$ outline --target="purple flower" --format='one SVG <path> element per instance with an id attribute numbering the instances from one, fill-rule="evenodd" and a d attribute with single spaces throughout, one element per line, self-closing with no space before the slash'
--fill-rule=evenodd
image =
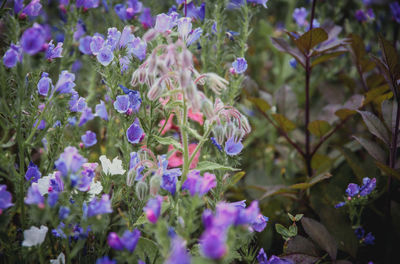
<path id="1" fill-rule="evenodd" d="M 33 0 L 23 9 L 22 13 L 32 17 L 34 17 L 38 16 L 42 8 L 42 5 L 40 4 L 40 0 Z"/>
<path id="2" fill-rule="evenodd" d="M 120 95 L 116 97 L 116 100 L 113 105 L 114 105 L 114 108 L 120 113 L 126 113 L 128 111 L 130 102 L 129 101 L 129 96 L 127 95 Z"/>
<path id="3" fill-rule="evenodd" d="M 205 209 L 202 214 L 202 221 L 205 228 L 206 229 L 208 229 L 212 227 L 213 223 L 213 214 L 211 210 L 209 209 Z"/>
<path id="4" fill-rule="evenodd" d="M 91 55 L 92 53 L 90 46 L 90 45 L 92 41 L 92 37 L 90 36 L 85 36 L 79 40 L 79 50 L 84 54 Z"/>
<path id="5" fill-rule="evenodd" d="M 135 120 L 128 129 L 126 133 L 127 138 L 130 143 L 135 144 L 139 143 L 142 139 L 144 135 L 144 133 L 141 127 L 140 126 L 139 120 L 137 117 Z"/>
<path id="6" fill-rule="evenodd" d="M 365 11 L 361 9 L 357 10 L 355 14 L 356 19 L 360 22 L 369 22 L 374 20 L 375 19 L 375 15 L 372 9 L 370 8 Z"/>
<path id="7" fill-rule="evenodd" d="M 40 120 L 40 122 L 38 126 L 37 127 L 38 120 L 35 121 L 33 125 L 33 127 L 36 127 L 36 125 L 38 130 L 42 130 L 45 129 L 46 125 L 46 124 L 45 120 L 41 119 L 43 120 Z"/>
<path id="8" fill-rule="evenodd" d="M 112 28 L 108 28 L 108 33 L 107 38 L 105 42 L 105 45 L 109 46 L 112 49 L 110 50 L 114 50 L 117 46 L 119 43 L 120 38 L 121 36 L 121 32 L 116 29 L 118 28 L 113 27 Z"/>
<path id="9" fill-rule="evenodd" d="M 259 214 L 256 219 L 256 221 L 252 223 L 252 228 L 257 232 L 262 232 L 265 228 L 267 225 L 267 221 L 268 223 L 269 218 L 264 216 L 261 214 Z"/>
<path id="10" fill-rule="evenodd" d="M 48 91 L 53 88 L 52 80 L 48 77 L 49 75 L 48 73 L 44 72 L 43 72 L 39 81 L 37 85 L 38 93 L 43 96 L 47 96 L 48 95 Z"/>
<path id="11" fill-rule="evenodd" d="M 4 210 L 14 205 L 12 202 L 12 197 L 11 193 L 6 190 L 7 188 L 7 186 L 5 185 L 0 185 L 0 215 L 2 214 L 3 210 Z"/>
<path id="12" fill-rule="evenodd" d="M 90 217 L 94 216 L 108 213 L 112 213 L 111 201 L 109 199 L 109 195 L 107 194 L 103 194 L 101 199 L 94 198 L 88 205 L 88 207 L 87 216 Z"/>
<path id="13" fill-rule="evenodd" d="M 7 50 L 3 57 L 3 61 L 4 65 L 8 68 L 11 68 L 15 66 L 18 62 L 22 62 L 23 56 L 22 52 L 22 48 L 18 45 L 11 44 L 10 48 Z"/>
<path id="14" fill-rule="evenodd" d="M 185 42 L 189 34 L 192 30 L 192 25 L 191 20 L 193 20 L 189 17 L 183 17 L 177 20 L 177 30 L 180 36 Z"/>
<path id="15" fill-rule="evenodd" d="M 204 1 L 199 7 L 196 7 L 193 1 L 188 4 L 187 5 L 187 16 L 190 17 L 191 17 L 197 20 L 203 21 L 205 17 L 205 5 Z"/>
<path id="16" fill-rule="evenodd" d="M 177 178 L 176 174 L 172 173 L 164 173 L 162 176 L 162 178 L 160 187 L 165 190 L 169 191 L 172 195 L 174 195 L 176 191 L 176 186 Z"/>
<path id="17" fill-rule="evenodd" d="M 172 241 L 172 246 L 171 251 L 169 256 L 165 262 L 165 264 L 189 264 L 191 263 L 191 259 L 190 255 L 186 249 L 186 243 L 183 239 L 178 236 L 174 236 L 173 240 Z"/>
<path id="18" fill-rule="evenodd" d="M 215 138 L 216 137 L 211 137 L 210 139 L 213 145 L 216 146 L 219 151 L 222 151 L 222 147 L 217 141 Z"/>
<path id="19" fill-rule="evenodd" d="M 130 161 L 129 170 L 135 169 L 136 168 L 135 180 L 137 181 L 141 180 L 143 176 L 142 172 L 144 169 L 144 167 L 142 166 L 136 166 L 139 164 L 140 160 L 139 155 L 138 156 L 137 152 L 131 152 L 130 155 Z"/>
<path id="20" fill-rule="evenodd" d="M 119 40 L 119 48 L 127 47 L 126 46 L 127 44 L 132 41 L 134 37 L 131 33 L 132 33 L 131 27 L 129 26 L 125 26 L 122 32 L 121 36 Z"/>
<path id="21" fill-rule="evenodd" d="M 293 58 L 291 59 L 290 59 L 289 63 L 292 68 L 296 69 L 297 65 L 297 60 Z"/>
<path id="22" fill-rule="evenodd" d="M 45 33 L 43 29 L 40 25 L 36 24 L 34 24 L 34 26 L 25 30 L 20 40 L 21 45 L 25 53 L 30 54 L 28 55 L 33 55 L 39 52 L 42 48 L 45 43 Z"/>
<path id="23" fill-rule="evenodd" d="M 82 166 L 87 160 L 79 154 L 77 149 L 74 147 L 69 146 L 65 148 L 63 153 L 61 154 L 59 159 L 55 162 L 56 169 L 61 172 L 62 176 L 64 177 L 68 176 L 69 173 L 75 173 L 80 170 Z"/>
<path id="24" fill-rule="evenodd" d="M 114 57 L 114 55 L 110 47 L 111 46 L 105 45 L 104 47 L 100 49 L 97 55 L 97 59 L 103 66 L 107 66 L 113 61 Z"/>
<path id="25" fill-rule="evenodd" d="M 375 188 L 376 186 L 376 178 L 371 179 L 367 177 L 363 178 L 363 185 L 360 189 L 360 195 L 363 196 L 369 195 Z"/>
<path id="26" fill-rule="evenodd" d="M 360 190 L 359 186 L 357 184 L 351 183 L 350 183 L 347 188 L 346 191 L 347 195 L 351 197 L 352 197 L 358 194 Z"/>
<path id="27" fill-rule="evenodd" d="M 257 260 L 259 264 L 268 264 L 268 259 L 266 254 L 263 248 L 261 248 L 257 256 Z"/>
<path id="28" fill-rule="evenodd" d="M 58 92 L 61 94 L 68 93 L 72 93 L 76 84 L 74 83 L 75 79 L 75 75 L 73 73 L 69 73 L 69 72 L 65 70 L 60 73 L 58 81 L 55 88 L 57 92 Z"/>
<path id="29" fill-rule="evenodd" d="M 400 23 L 400 4 L 397 2 L 394 2 L 390 3 L 390 9 L 394 20 L 398 23 Z"/>
<path id="30" fill-rule="evenodd" d="M 133 41 L 128 43 L 127 48 L 127 53 L 134 56 L 140 60 L 144 60 L 146 56 L 147 43 L 139 38 L 137 37 L 138 38 L 134 38 Z"/>
<path id="31" fill-rule="evenodd" d="M 373 245 L 374 243 L 375 238 L 370 231 L 364 238 L 364 240 L 363 240 L 366 245 Z"/>
<path id="32" fill-rule="evenodd" d="M 172 18 L 168 15 L 164 13 L 160 13 L 162 14 L 158 14 L 156 18 L 155 29 L 157 31 L 160 33 L 163 33 L 169 30 L 173 27 L 172 20 Z"/>
<path id="33" fill-rule="evenodd" d="M 125 231 L 122 236 L 121 239 L 123 245 L 128 251 L 133 252 L 135 249 L 141 235 L 141 233 L 138 229 L 134 229 L 132 232 L 128 230 Z"/>
<path id="34" fill-rule="evenodd" d="M 82 109 L 81 115 L 79 121 L 79 127 L 83 126 L 83 125 L 89 121 L 94 119 L 94 114 L 93 116 L 92 109 L 90 107 L 86 107 L 83 111 Z"/>
<path id="35" fill-rule="evenodd" d="M 110 233 L 109 234 L 107 240 L 108 245 L 112 248 L 116 250 L 123 250 L 124 248 L 124 246 L 116 232 L 112 232 Z"/>
<path id="36" fill-rule="evenodd" d="M 86 32 L 86 28 L 84 22 L 82 20 L 78 20 L 78 23 L 76 24 L 75 31 L 73 35 L 74 40 L 76 41 L 80 39 L 85 33 Z"/>
<path id="37" fill-rule="evenodd" d="M 56 47 L 54 46 L 53 41 L 54 40 L 51 40 L 46 51 L 46 59 L 50 60 L 56 58 L 61 58 L 62 56 L 63 46 L 63 42 L 58 42 Z"/>
<path id="38" fill-rule="evenodd" d="M 200 171 L 191 171 L 188 175 L 187 180 L 183 183 L 182 188 L 184 190 L 189 190 L 190 195 L 193 196 L 197 194 L 200 196 L 202 196 L 208 192 L 212 188 L 216 187 L 216 178 L 214 174 L 207 173 L 206 172 L 202 178 L 200 175 Z"/>
<path id="39" fill-rule="evenodd" d="M 107 110 L 105 104 L 102 100 L 100 100 L 100 104 L 97 104 L 95 108 L 95 111 L 96 109 L 95 115 L 103 119 L 104 120 L 108 121 L 108 115 Z"/>
<path id="40" fill-rule="evenodd" d="M 338 208 L 343 207 L 346 203 L 345 202 L 341 202 L 337 204 L 333 207 Z"/>
<path id="41" fill-rule="evenodd" d="M 14 13 L 17 14 L 23 9 L 24 5 L 24 0 L 15 0 L 14 3 Z"/>
<path id="42" fill-rule="evenodd" d="M 81 139 L 84 144 L 85 147 L 90 147 L 96 144 L 97 142 L 96 133 L 92 132 L 93 131 L 87 130 L 85 134 L 81 136 Z"/>
<path id="43" fill-rule="evenodd" d="M 151 14 L 151 12 L 150 8 L 144 8 L 139 18 L 139 20 L 145 29 L 148 28 L 152 27 L 154 23 L 154 20 Z"/>
<path id="44" fill-rule="evenodd" d="M 59 216 L 60 220 L 64 220 L 65 219 L 69 216 L 70 210 L 68 207 L 62 206 L 61 206 L 59 210 Z"/>
<path id="45" fill-rule="evenodd" d="M 114 10 L 118 16 L 121 20 L 127 20 L 128 18 L 125 5 L 123 4 L 118 4 L 114 6 Z"/>
<path id="46" fill-rule="evenodd" d="M 124 56 L 119 58 L 119 62 L 121 69 L 121 74 L 122 74 L 129 69 L 130 62 L 130 58 L 128 56 Z"/>
<path id="47" fill-rule="evenodd" d="M 225 149 L 224 149 L 226 154 L 230 156 L 234 156 L 239 154 L 242 151 L 243 147 L 243 146 L 240 140 L 238 140 L 236 141 L 233 136 L 232 137 L 228 139 L 225 143 Z"/>
<path id="48" fill-rule="evenodd" d="M 230 226 L 234 224 L 237 218 L 239 212 L 239 208 L 235 206 L 233 205 L 235 204 L 230 204 L 223 202 L 221 202 L 217 204 L 216 209 L 216 214 L 214 218 L 213 217 L 212 225 L 213 227 L 217 227 L 221 229 L 226 229 Z"/>
<path id="49" fill-rule="evenodd" d="M 235 223 L 235 225 L 251 224 L 257 222 L 257 217 L 259 216 L 260 212 L 257 199 L 250 204 L 250 206 L 244 209 L 243 208 L 239 210 Z"/>
<path id="50" fill-rule="evenodd" d="M 220 259 L 224 256 L 225 256 L 227 252 L 226 238 L 226 234 L 227 233 L 222 230 L 214 228 L 210 228 L 212 229 L 208 229 L 201 235 L 200 240 L 200 250 L 201 254 L 208 258 L 215 259 Z"/>
<path id="51" fill-rule="evenodd" d="M 25 178 L 27 181 L 36 182 L 40 179 L 41 175 L 41 173 L 36 165 L 31 161 L 29 164 L 28 168 L 25 175 Z"/>
<path id="52" fill-rule="evenodd" d="M 41 194 L 36 183 L 33 183 L 29 188 L 27 193 L 27 197 L 25 199 L 25 203 L 30 205 L 34 204 L 38 205 L 39 208 L 44 208 L 44 198 Z"/>
<path id="53" fill-rule="evenodd" d="M 116 261 L 111 259 L 107 256 L 104 256 L 104 257 L 97 259 L 96 264 L 117 264 L 117 262 Z"/>
<path id="54" fill-rule="evenodd" d="M 232 64 L 234 71 L 236 74 L 240 74 L 245 72 L 247 68 L 247 60 L 246 62 L 245 58 L 237 58 Z"/>
<path id="55" fill-rule="evenodd" d="M 97 8 L 99 4 L 99 0 L 77 0 L 76 5 L 77 8 L 82 7 L 86 9 L 95 8 Z"/>
<path id="56" fill-rule="evenodd" d="M 90 44 L 90 49 L 92 54 L 97 55 L 99 54 L 101 49 L 102 49 L 104 42 L 104 38 L 99 34 L 95 34 L 92 38 Z"/>
<path id="57" fill-rule="evenodd" d="M 306 19 L 308 14 L 307 10 L 303 7 L 299 8 L 294 9 L 294 11 L 292 15 L 293 18 L 298 25 L 298 26 L 302 27 L 307 25 L 308 23 Z"/>
<path id="58" fill-rule="evenodd" d="M 146 205 L 143 209 L 144 213 L 145 213 L 148 220 L 152 223 L 156 223 L 161 212 L 162 198 L 161 196 L 158 196 L 152 199 L 149 199 Z"/>
<path id="59" fill-rule="evenodd" d="M 189 46 L 195 42 L 199 39 L 203 32 L 202 28 L 199 27 L 194 30 L 193 31 L 189 36 L 187 39 L 187 43 L 186 41 L 187 46 Z"/>

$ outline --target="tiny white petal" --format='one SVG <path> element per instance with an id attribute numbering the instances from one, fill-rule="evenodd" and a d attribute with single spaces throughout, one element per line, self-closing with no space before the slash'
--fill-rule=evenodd
<path id="1" fill-rule="evenodd" d="M 57 258 L 58 259 L 54 259 L 50 260 L 50 263 L 53 264 L 65 264 L 65 255 L 61 252 Z"/>
<path id="2" fill-rule="evenodd" d="M 30 247 L 42 244 L 46 236 L 48 230 L 47 226 L 42 225 L 40 228 L 40 229 L 34 226 L 33 226 L 29 229 L 24 231 L 24 240 L 22 244 L 22 246 Z"/>

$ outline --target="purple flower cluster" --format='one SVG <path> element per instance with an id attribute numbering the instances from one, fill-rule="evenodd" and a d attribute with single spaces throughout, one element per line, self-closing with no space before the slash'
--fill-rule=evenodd
<path id="1" fill-rule="evenodd" d="M 124 95 L 120 95 L 116 97 L 116 101 L 114 103 L 114 108 L 120 113 L 127 113 L 125 114 L 137 113 L 139 110 L 142 100 L 138 91 L 128 89 L 125 87 L 121 85 L 119 85 L 122 89 L 125 94 Z"/>
<path id="2" fill-rule="evenodd" d="M 360 186 L 359 185 L 354 183 L 350 183 L 347 187 L 346 191 L 347 197 L 347 201 L 351 201 L 351 200 L 362 197 L 365 197 L 372 193 L 372 192 L 376 187 L 376 178 L 371 179 L 367 177 L 366 177 L 364 178 L 363 179 L 363 184 L 364 185 Z M 347 204 L 345 203 L 347 202 L 341 202 L 337 204 L 336 203 L 335 208 L 339 208 Z"/>
<path id="3" fill-rule="evenodd" d="M 5 185 L 0 185 L 0 215 L 4 212 L 2 211 L 14 205 L 12 202 L 12 197 L 11 193 L 6 190 L 7 188 L 7 186 Z"/>
<path id="4" fill-rule="evenodd" d="M 363 243 L 367 245 L 373 245 L 374 243 L 375 238 L 372 234 L 371 232 L 370 232 L 366 234 L 365 230 L 361 227 L 357 227 L 359 228 L 355 229 L 355 233 L 357 237 L 360 241 L 360 243 Z"/>
<path id="5" fill-rule="evenodd" d="M 137 228 L 132 231 L 127 230 L 123 233 L 122 237 L 120 237 L 114 232 L 109 233 L 107 241 L 109 246 L 114 249 L 117 250 L 122 250 L 126 249 L 132 253 L 135 249 L 141 235 L 141 233 Z"/>
<path id="6" fill-rule="evenodd" d="M 400 23 L 400 6 L 399 2 L 391 2 L 389 6 L 394 20 L 398 23 Z"/>
<path id="7" fill-rule="evenodd" d="M 260 233 L 265 228 L 268 218 L 264 218 L 260 213 L 258 205 L 258 201 L 253 201 L 250 206 L 246 208 L 245 201 L 239 201 L 241 202 L 229 203 L 221 202 L 217 204 L 215 216 L 211 211 L 207 209 L 203 212 L 202 218 L 205 229 L 200 239 L 200 248 L 201 252 L 205 257 L 213 259 L 221 259 L 228 251 L 226 243 L 228 229 L 232 226 L 245 225 L 249 225 L 251 230 L 254 230 Z"/>
<path id="8" fill-rule="evenodd" d="M 367 8 L 369 9 L 365 10 L 360 9 L 355 12 L 355 16 L 358 21 L 362 23 L 367 22 L 371 22 L 375 19 L 375 15 L 372 9 L 373 8 Z"/>
<path id="9" fill-rule="evenodd" d="M 203 177 L 201 176 L 200 175 L 200 171 L 194 170 L 189 173 L 187 177 L 187 180 L 183 183 L 182 188 L 184 190 L 188 190 L 191 196 L 198 195 L 198 196 L 202 196 L 206 194 L 206 193 L 217 185 L 215 174 L 205 173 Z"/>
<path id="10" fill-rule="evenodd" d="M 91 217 L 109 213 L 112 213 L 111 200 L 110 202 L 109 195 L 107 194 L 103 194 L 101 199 L 93 198 L 93 200 L 89 202 L 87 210 L 87 217 Z"/>

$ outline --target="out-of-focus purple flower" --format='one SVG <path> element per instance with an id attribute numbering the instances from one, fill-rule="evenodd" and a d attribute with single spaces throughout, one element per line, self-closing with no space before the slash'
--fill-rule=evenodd
<path id="1" fill-rule="evenodd" d="M 362 23 L 366 22 L 370 22 L 374 20 L 375 19 L 375 15 L 371 7 L 365 11 L 361 9 L 357 10 L 355 14 L 356 19 L 360 22 Z"/>
<path id="2" fill-rule="evenodd" d="M 211 137 L 210 139 L 213 145 L 216 146 L 219 151 L 222 151 L 222 147 L 217 141 L 215 137 Z"/>
<path id="3" fill-rule="evenodd" d="M 23 9 L 21 14 L 25 14 L 31 17 L 35 17 L 38 16 L 42 8 L 42 5 L 40 4 L 40 0 L 33 0 Z"/>
<path id="4" fill-rule="evenodd" d="M 122 250 L 124 249 L 124 245 L 122 244 L 121 240 L 118 235 L 118 234 L 114 232 L 110 232 L 107 238 L 107 242 L 110 247 L 116 250 Z"/>
<path id="5" fill-rule="evenodd" d="M 127 53 L 134 56 L 140 60 L 144 60 L 146 56 L 147 43 L 139 38 L 137 37 L 138 38 L 134 38 L 134 40 L 127 45 Z"/>
<path id="6" fill-rule="evenodd" d="M 341 202 L 337 204 L 333 207 L 338 208 L 343 207 L 346 203 L 345 202 Z"/>
<path id="7" fill-rule="evenodd" d="M 143 129 L 141 128 L 138 117 L 135 120 L 127 130 L 126 135 L 129 142 L 133 144 L 137 144 L 138 143 L 143 139 L 144 135 Z"/>
<path id="8" fill-rule="evenodd" d="M 296 69 L 297 65 L 297 60 L 293 58 L 291 59 L 290 59 L 289 63 L 292 68 L 295 69 Z"/>
<path id="9" fill-rule="evenodd" d="M 67 93 L 71 93 L 76 84 L 74 83 L 75 79 L 75 75 L 73 73 L 69 73 L 69 72 L 65 70 L 60 73 L 59 78 L 57 82 L 55 87 L 56 91 L 60 93 L 61 94 Z"/>
<path id="10" fill-rule="evenodd" d="M 181 173 L 180 169 L 172 169 L 170 170 L 166 170 L 162 176 L 161 183 L 160 187 L 165 190 L 169 191 L 172 195 L 174 195 L 176 191 L 176 187 L 177 177 L 181 175 Z"/>
<path id="11" fill-rule="evenodd" d="M 45 129 L 46 125 L 46 122 L 43 118 L 41 121 L 40 119 L 39 125 L 37 125 L 38 121 L 38 120 L 35 121 L 33 125 L 33 127 L 36 127 L 36 125 L 38 130 L 42 130 Z"/>
<path id="12" fill-rule="evenodd" d="M 25 175 L 25 178 L 27 181 L 36 182 L 39 180 L 42 174 L 41 173 L 39 170 L 38 166 L 36 165 L 31 161 L 29 164 L 28 168 Z"/>
<path id="13" fill-rule="evenodd" d="M 174 236 L 173 240 L 172 241 L 172 246 L 169 257 L 167 259 L 165 263 L 166 264 L 189 264 L 191 263 L 191 259 L 190 254 L 187 252 L 186 247 L 186 243 L 183 239 L 178 236 Z"/>
<path id="14" fill-rule="evenodd" d="M 28 55 L 33 55 L 37 53 L 42 49 L 44 44 L 45 44 L 45 33 L 43 29 L 40 25 L 34 23 L 33 27 L 26 29 L 22 35 L 20 40 L 21 46 L 25 53 L 30 54 Z"/>
<path id="15" fill-rule="evenodd" d="M 99 34 L 95 34 L 92 38 L 90 44 L 90 48 L 91 52 L 95 55 L 98 55 L 103 46 L 104 42 L 104 38 Z"/>
<path id="16" fill-rule="evenodd" d="M 154 18 L 152 17 L 150 8 L 144 8 L 139 18 L 139 22 L 140 21 L 142 25 L 145 29 L 150 28 L 153 26 L 154 22 Z"/>
<path id="17" fill-rule="evenodd" d="M 71 95 L 71 100 L 69 101 L 70 107 L 70 111 L 73 112 L 80 112 L 84 111 L 87 107 L 86 99 L 83 97 L 79 97 L 77 100 L 75 97 L 79 96 L 78 93 Z"/>
<path id="18" fill-rule="evenodd" d="M 259 214 L 256 219 L 256 221 L 251 224 L 253 229 L 257 232 L 262 232 L 265 228 L 267 225 L 267 221 L 268 223 L 269 218 L 261 214 Z"/>
<path id="19" fill-rule="evenodd" d="M 43 72 L 39 81 L 37 85 L 38 93 L 43 96 L 47 96 L 48 95 L 48 91 L 53 88 L 52 80 L 48 77 L 49 75 L 48 73 L 44 72 Z"/>
<path id="20" fill-rule="evenodd" d="M 259 264 L 268 264 L 268 259 L 266 254 L 263 248 L 261 248 L 257 256 L 257 260 Z"/>
<path id="21" fill-rule="evenodd" d="M 360 190 L 359 186 L 357 184 L 351 183 L 350 183 L 347 188 L 346 191 L 347 195 L 351 197 L 352 197 L 358 194 Z"/>
<path id="22" fill-rule="evenodd" d="M 35 204 L 40 208 L 44 208 L 44 198 L 41 194 L 36 183 L 33 183 L 29 188 L 27 193 L 27 197 L 25 199 L 25 204 L 31 204 L 29 205 Z"/>
<path id="23" fill-rule="evenodd" d="M 77 41 L 86 33 L 86 28 L 84 22 L 81 20 L 80 19 L 76 25 L 75 30 L 75 31 L 73 35 L 74 40 Z"/>
<path id="24" fill-rule="evenodd" d="M 130 26 L 125 26 L 120 37 L 119 42 L 119 48 L 121 48 L 126 47 L 126 46 L 129 42 L 133 41 L 134 35 L 132 34 L 132 30 Z"/>
<path id="25" fill-rule="evenodd" d="M 15 0 L 14 3 L 14 13 L 17 14 L 23 9 L 24 5 L 24 0 Z"/>
<path id="26" fill-rule="evenodd" d="M 164 13 L 160 13 L 162 14 L 158 14 L 156 18 L 155 29 L 157 31 L 160 33 L 163 33 L 171 29 L 173 25 L 172 24 L 172 18 L 168 15 Z"/>
<path id="27" fill-rule="evenodd" d="M 135 249 L 141 235 L 141 233 L 138 229 L 134 229 L 132 232 L 128 230 L 126 230 L 123 234 L 121 238 L 121 241 L 123 245 L 125 248 L 126 249 L 132 253 Z"/>
<path id="28" fill-rule="evenodd" d="M 119 58 L 119 62 L 121 69 L 121 74 L 122 74 L 129 69 L 130 62 L 131 62 L 129 57 L 128 56 L 124 56 Z"/>
<path id="29" fill-rule="evenodd" d="M 308 23 L 306 19 L 308 14 L 308 11 L 303 7 L 299 8 L 295 8 L 293 13 L 292 16 L 295 21 L 296 22 L 298 26 L 302 27 L 307 25 Z"/>
<path id="30" fill-rule="evenodd" d="M 108 33 L 106 41 L 105 40 L 105 45 L 109 46 L 112 49 L 110 50 L 114 50 L 117 46 L 119 43 L 121 35 L 121 33 L 117 28 L 113 27 L 112 28 L 108 28 Z"/>
<path id="31" fill-rule="evenodd" d="M 361 186 L 360 191 L 360 195 L 363 196 L 369 195 L 375 188 L 376 186 L 376 178 L 371 179 L 367 177 L 366 177 L 364 178 L 363 179 L 363 186 Z"/>
<path id="32" fill-rule="evenodd" d="M 400 4 L 397 2 L 391 2 L 389 6 L 394 20 L 398 23 L 400 23 Z"/>
<path id="33" fill-rule="evenodd" d="M 117 264 L 117 262 L 115 260 L 111 259 L 107 256 L 105 256 L 96 260 L 96 264 Z"/>
<path id="34" fill-rule="evenodd" d="M 366 236 L 365 233 L 366 233 L 365 231 L 362 227 L 358 227 L 355 231 L 356 237 L 360 240 L 361 244 L 362 242 L 366 244 L 367 245 L 373 245 L 374 243 L 375 238 L 370 231 Z"/>
<path id="35" fill-rule="evenodd" d="M 87 130 L 85 134 L 81 136 L 81 139 L 84 144 L 85 147 L 90 147 L 96 144 L 97 142 L 96 133 L 92 132 L 93 131 Z"/>
<path id="36" fill-rule="evenodd" d="M 230 0 L 230 1 L 227 6 L 228 11 L 229 10 L 234 9 L 238 9 L 242 7 L 240 6 L 243 6 L 245 2 L 245 0 Z"/>
<path id="37" fill-rule="evenodd" d="M 53 40 L 51 40 L 46 51 L 46 59 L 50 60 L 56 58 L 61 58 L 62 56 L 63 46 L 63 42 L 58 42 L 56 47 L 55 45 L 54 47 Z"/>
<path id="38" fill-rule="evenodd" d="M 105 45 L 104 47 L 100 49 L 98 54 L 97 55 L 97 59 L 103 66 L 107 66 L 113 61 L 114 57 L 114 55 L 110 47 L 111 46 Z"/>
<path id="39" fill-rule="evenodd" d="M 203 30 L 199 27 L 195 29 L 194 29 L 192 33 L 191 33 L 187 39 L 186 44 L 188 46 L 189 46 L 195 42 L 199 39 L 203 32 Z"/>
<path id="40" fill-rule="evenodd" d="M 8 68 L 11 68 L 15 66 L 18 62 L 22 62 L 23 57 L 22 48 L 18 45 L 11 44 L 10 48 L 7 50 L 3 57 L 3 61 L 4 65 Z"/>
<path id="41" fill-rule="evenodd" d="M 69 216 L 70 210 L 68 207 L 62 206 L 61 206 L 59 210 L 59 216 L 60 220 L 64 220 L 65 219 Z"/>
<path id="42" fill-rule="evenodd" d="M 86 9 L 95 8 L 97 8 L 99 5 L 99 0 L 77 0 L 76 5 L 77 8 L 82 7 Z"/>
<path id="43" fill-rule="evenodd" d="M 121 20 L 127 20 L 128 18 L 125 5 L 123 4 L 117 4 L 114 6 L 114 10 L 118 16 Z"/>
<path id="44" fill-rule="evenodd" d="M 148 200 L 148 201 L 146 205 L 143 209 L 144 213 L 146 214 L 146 218 L 152 223 L 156 223 L 161 212 L 162 198 L 161 196 L 157 196 L 157 197 Z"/>
<path id="45" fill-rule="evenodd" d="M 211 210 L 209 209 L 205 209 L 202 214 L 202 221 L 205 228 L 206 229 L 208 229 L 212 227 L 213 221 L 213 214 Z"/>
<path id="46" fill-rule="evenodd" d="M 202 255 L 208 258 L 213 259 L 221 259 L 222 257 L 226 255 L 227 251 L 226 238 L 226 232 L 223 230 L 213 228 L 209 229 L 208 229 L 201 235 L 200 240 L 200 251 Z"/>
<path id="47" fill-rule="evenodd" d="M 108 115 L 106 107 L 104 101 L 100 100 L 100 104 L 97 104 L 95 107 L 95 116 L 97 116 L 103 119 L 104 120 L 108 121 Z"/>
<path id="48" fill-rule="evenodd" d="M 183 17 L 177 20 L 177 27 L 179 35 L 185 42 L 189 34 L 192 30 L 192 25 L 191 20 L 193 20 L 189 17 Z"/>
<path id="49" fill-rule="evenodd" d="M 232 64 L 233 69 L 236 74 L 240 74 L 245 72 L 248 66 L 247 67 L 247 62 L 245 58 L 237 58 Z"/>
<path id="50" fill-rule="evenodd" d="M 205 17 L 205 2 L 201 2 L 203 3 L 198 7 L 196 7 L 193 1 L 188 4 L 187 5 L 187 16 L 197 20 L 203 21 Z"/>
<path id="51" fill-rule="evenodd" d="M 3 210 L 4 210 L 14 205 L 12 202 L 12 197 L 11 193 L 7 191 L 7 186 L 5 185 L 0 185 L 0 215 L 2 214 Z"/>
<path id="52" fill-rule="evenodd" d="M 235 223 L 235 225 L 251 224 L 257 222 L 257 218 L 259 215 L 260 210 L 258 205 L 258 201 L 256 200 L 250 204 L 250 206 L 244 209 L 239 210 Z"/>
<path id="53" fill-rule="evenodd" d="M 240 140 L 238 140 L 236 141 L 233 136 L 232 137 L 228 139 L 225 143 L 225 149 L 224 149 L 226 154 L 230 156 L 234 156 L 239 154 L 242 150 L 243 149 L 243 145 Z"/>
<path id="54" fill-rule="evenodd" d="M 200 197 L 201 196 L 205 195 L 208 191 L 215 187 L 216 187 L 216 178 L 214 174 L 207 173 L 206 172 L 202 178 L 200 175 L 200 171 L 196 171 L 191 171 L 188 175 L 187 180 L 183 183 L 182 188 L 184 190 L 189 190 L 190 195 L 193 196 L 197 193 Z"/>
<path id="55" fill-rule="evenodd" d="M 92 109 L 90 107 L 86 107 L 83 111 L 82 109 L 81 115 L 80 117 L 78 126 L 80 127 L 82 126 L 89 121 L 94 119 L 94 114 L 93 116 Z"/>
<path id="56" fill-rule="evenodd" d="M 82 38 L 80 38 L 79 43 L 79 50 L 84 54 L 91 55 L 92 53 L 90 46 L 90 45 L 92 41 L 92 37 L 90 36 L 86 36 Z"/>
<path id="57" fill-rule="evenodd" d="M 363 242 L 367 245 L 373 245 L 374 243 L 375 238 L 370 231 L 364 238 Z"/>
<path id="58" fill-rule="evenodd" d="M 129 101 L 129 96 L 127 95 L 120 95 L 116 97 L 116 100 L 113 105 L 114 105 L 114 108 L 120 113 L 126 113 L 128 111 L 130 102 Z"/>
<path id="59" fill-rule="evenodd" d="M 55 162 L 56 169 L 61 172 L 62 176 L 64 177 L 68 176 L 69 173 L 75 173 L 79 170 L 80 170 L 82 166 L 87 160 L 79 154 L 78 150 L 74 147 L 69 146 L 64 149 L 64 152 L 60 155 L 59 159 Z"/>
<path id="60" fill-rule="evenodd" d="M 103 194 L 101 199 L 94 198 L 88 205 L 88 207 L 87 216 L 90 217 L 94 216 L 108 213 L 112 213 L 111 202 L 109 199 L 109 195 L 107 194 Z"/>

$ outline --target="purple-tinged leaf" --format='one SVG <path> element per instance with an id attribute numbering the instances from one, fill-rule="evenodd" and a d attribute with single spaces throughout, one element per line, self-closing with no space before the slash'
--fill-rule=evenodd
<path id="1" fill-rule="evenodd" d="M 383 163 L 386 161 L 386 155 L 385 153 L 377 143 L 376 145 L 376 143 L 366 139 L 354 136 L 352 137 L 359 142 L 367 151 L 374 159 L 379 161 Z"/>
<path id="2" fill-rule="evenodd" d="M 387 130 L 383 124 L 380 119 L 373 114 L 367 111 L 358 111 L 361 115 L 364 121 L 364 122 L 371 133 L 383 141 L 384 143 L 389 144 L 389 135 Z"/>

